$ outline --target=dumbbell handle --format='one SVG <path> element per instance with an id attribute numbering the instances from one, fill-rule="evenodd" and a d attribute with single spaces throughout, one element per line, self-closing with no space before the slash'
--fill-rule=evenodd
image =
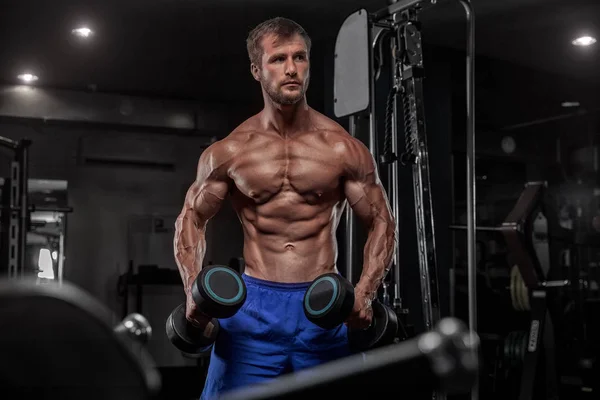
<path id="1" fill-rule="evenodd" d="M 371 309 L 372 312 L 373 310 L 373 309 L 372 305 L 374 301 L 378 301 L 377 300 L 367 299 L 369 298 L 365 299 L 367 308 Z M 372 317 L 368 326 L 362 329 L 362 330 L 366 330 L 370 328 L 373 324 L 375 317 L 374 319 L 374 315 L 372 315 Z"/>

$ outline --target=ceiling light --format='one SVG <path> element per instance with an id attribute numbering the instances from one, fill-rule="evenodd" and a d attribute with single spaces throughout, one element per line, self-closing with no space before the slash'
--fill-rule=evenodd
<path id="1" fill-rule="evenodd" d="M 596 41 L 597 40 L 593 37 L 589 36 L 582 36 L 572 41 L 572 44 L 576 46 L 589 46 L 595 43 Z"/>
<path id="2" fill-rule="evenodd" d="M 18 79 L 19 79 L 26 83 L 30 83 L 34 82 L 38 80 L 38 78 L 36 75 L 29 73 L 26 73 L 18 75 Z"/>
<path id="3" fill-rule="evenodd" d="M 94 33 L 90 28 L 86 27 L 82 27 L 74 29 L 70 32 L 75 35 L 83 38 L 87 38 L 91 36 Z"/>
<path id="4" fill-rule="evenodd" d="M 515 151 L 516 145 L 516 143 L 513 137 L 509 136 L 506 136 L 502 138 L 501 143 L 501 147 L 503 151 L 507 154 L 511 154 Z"/>
<path id="5" fill-rule="evenodd" d="M 580 103 L 576 101 L 566 101 L 562 103 L 561 102 L 561 106 L 566 108 L 573 107 L 579 107 L 580 105 Z"/>

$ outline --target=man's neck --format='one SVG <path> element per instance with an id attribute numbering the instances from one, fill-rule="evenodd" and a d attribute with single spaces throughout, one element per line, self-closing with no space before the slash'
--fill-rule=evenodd
<path id="1" fill-rule="evenodd" d="M 287 136 L 302 131 L 308 130 L 310 125 L 309 112 L 309 107 L 304 97 L 302 100 L 295 104 L 291 105 L 283 105 L 272 102 L 270 99 L 265 101 L 265 106 L 263 110 L 261 119 L 265 130 L 273 130 L 282 136 Z"/>

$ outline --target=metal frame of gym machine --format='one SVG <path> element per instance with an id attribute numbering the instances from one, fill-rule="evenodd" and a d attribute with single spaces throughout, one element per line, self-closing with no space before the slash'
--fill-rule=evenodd
<path id="1" fill-rule="evenodd" d="M 30 218 L 30 213 L 36 211 L 50 211 L 67 213 L 72 211 L 72 207 L 36 206 L 30 203 L 29 194 L 29 148 L 32 142 L 28 139 L 14 140 L 0 136 L 0 146 L 13 150 L 14 156 L 10 163 L 10 177 L 4 180 L 4 191 L 0 208 L 1 213 L 7 212 L 9 214 L 1 216 L 2 228 L 2 237 L 1 250 L 5 255 L 2 266 L 6 266 L 6 278 L 11 279 L 21 279 L 25 277 L 25 257 Z M 60 256 L 57 277 L 57 282 L 62 285 L 63 271 L 63 260 Z M 64 252 L 64 238 L 61 246 Z"/>
<path id="2" fill-rule="evenodd" d="M 387 107 L 393 111 L 388 119 L 391 137 L 391 149 L 381 157 L 381 164 L 386 164 L 390 173 L 390 186 L 388 190 L 394 216 L 399 216 L 398 181 L 398 162 L 412 165 L 414 192 L 419 271 L 425 328 L 430 331 L 440 319 L 437 266 L 428 154 L 423 98 L 423 83 L 424 71 L 422 46 L 418 15 L 423 9 L 436 4 L 438 0 L 402 0 L 391 2 L 388 7 L 371 14 L 362 9 L 349 16 L 344 23 L 359 19 L 366 20 L 368 57 L 368 99 L 363 108 L 349 109 L 344 102 L 344 92 L 349 93 L 345 88 L 350 82 L 340 82 L 336 76 L 334 91 L 334 108 L 337 117 L 349 117 L 349 133 L 356 137 L 358 127 L 357 114 L 367 114 L 369 123 L 368 148 L 377 161 L 378 145 L 376 131 L 377 112 L 375 93 L 374 53 L 383 32 L 393 33 L 392 43 L 393 85 Z M 464 8 L 467 21 L 466 67 L 467 165 L 467 227 L 469 332 L 474 341 L 477 326 L 475 248 L 475 159 L 474 74 L 474 15 L 470 0 L 458 0 Z M 346 275 L 352 281 L 353 261 L 354 223 L 351 209 L 347 207 L 345 220 Z M 401 259 L 397 250 L 392 264 L 393 274 L 393 306 L 397 313 L 404 313 L 400 288 Z M 402 158 L 398 157 L 398 132 L 406 133 L 407 151 Z M 398 115 L 398 95 L 402 100 L 403 117 Z M 472 399 L 478 399 L 478 382 L 470 395 Z M 339 59 L 337 44 L 335 58 L 339 65 L 345 61 Z M 357 47 L 363 42 L 359 40 L 353 52 L 364 51 Z M 444 398 L 442 394 L 434 393 L 433 398 Z M 396 233 L 400 229 L 396 217 Z"/>
<path id="3" fill-rule="evenodd" d="M 571 285 L 570 279 L 554 280 L 547 280 L 550 271 L 549 250 L 546 246 L 552 246 L 552 240 L 572 241 L 569 231 L 560 227 L 558 223 L 550 223 L 548 216 L 557 214 L 557 210 L 548 210 L 548 205 L 544 200 L 547 182 L 526 182 L 523 190 L 514 206 L 502 224 L 498 226 L 478 226 L 476 231 L 499 232 L 503 237 L 516 270 L 514 274 L 519 276 L 510 287 L 514 310 L 530 312 L 530 323 L 526 333 L 526 348 L 523 349 L 518 400 L 530 400 L 534 398 L 537 372 L 539 367 L 543 372 L 545 398 L 550 399 L 558 399 L 558 377 L 555 358 L 555 340 L 552 315 L 549 308 L 548 299 L 556 288 L 572 287 L 577 295 L 579 291 L 578 285 Z M 543 219 L 545 228 L 534 228 L 534 220 L 541 215 Z M 542 263 L 537 252 L 547 253 L 548 261 Z M 451 229 L 462 230 L 467 227 L 460 225 L 450 225 Z M 538 361 L 543 350 L 544 362 Z M 581 308 L 577 301 L 575 307 Z M 533 240 L 537 236 L 537 245 Z M 577 277 L 572 275 L 573 281 Z"/>
<path id="4" fill-rule="evenodd" d="M 28 206 L 29 202 L 28 195 L 29 153 L 29 148 L 31 141 L 24 139 L 17 141 L 4 137 L 0 137 L 0 145 L 13 151 L 14 153 L 14 158 L 10 163 L 10 172 L 8 200 L 8 210 L 9 214 L 7 228 L 4 234 L 8 236 L 5 242 L 6 260 L 8 269 L 7 274 L 9 279 L 22 278 L 24 274 L 25 251 L 26 245 L 28 225 Z M 5 211 L 4 205 L 1 211 Z"/>

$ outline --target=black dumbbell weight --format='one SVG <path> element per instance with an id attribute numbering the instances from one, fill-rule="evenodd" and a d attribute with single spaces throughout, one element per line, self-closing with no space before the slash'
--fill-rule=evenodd
<path id="1" fill-rule="evenodd" d="M 303 302 L 305 315 L 310 321 L 325 329 L 331 329 L 343 323 L 351 313 L 355 300 L 353 287 L 350 282 L 337 273 L 327 273 L 316 278 L 306 291 Z M 375 300 L 372 304 L 373 310 L 373 318 L 370 326 L 364 330 L 348 329 L 348 336 L 350 347 L 355 351 L 361 351 L 382 346 L 393 343 L 398 331 L 398 320 L 394 310 Z"/>
<path id="2" fill-rule="evenodd" d="M 370 326 L 363 330 L 349 330 L 348 335 L 351 348 L 358 351 L 362 351 L 387 345 L 394 343 L 397 334 L 399 323 L 397 316 L 393 309 L 376 300 L 372 302 L 373 316 L 372 321 Z"/>
<path id="3" fill-rule="evenodd" d="M 348 280 L 336 273 L 327 273 L 316 278 L 310 285 L 305 293 L 303 301 L 304 311 L 307 318 L 315 324 L 325 329 L 331 329 L 343 323 L 352 310 L 354 303 L 354 289 Z"/>
<path id="4" fill-rule="evenodd" d="M 167 336 L 176 348 L 185 353 L 195 355 L 205 352 L 215 341 L 220 329 L 218 318 L 228 318 L 234 315 L 242 306 L 246 299 L 246 286 L 239 273 L 228 266 L 218 265 L 212 265 L 202 269 L 192 286 L 192 298 L 199 312 L 212 318 L 209 322 L 201 326 L 192 323 L 186 319 L 186 303 L 179 304 L 169 316 L 166 322 Z"/>

